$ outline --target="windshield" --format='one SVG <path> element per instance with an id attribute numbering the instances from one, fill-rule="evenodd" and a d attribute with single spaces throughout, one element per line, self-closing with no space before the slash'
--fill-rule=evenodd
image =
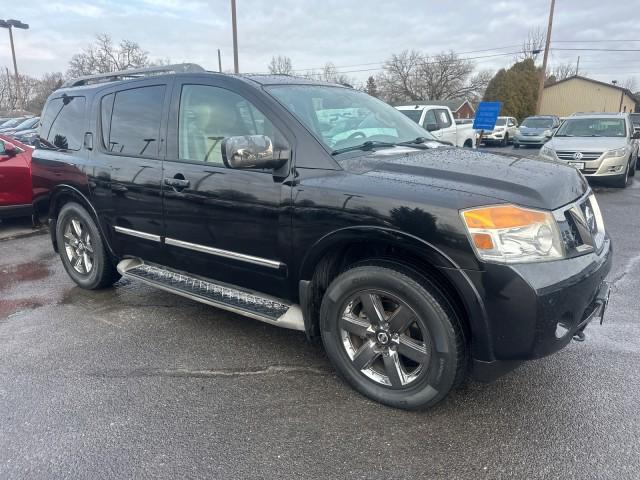
<path id="1" fill-rule="evenodd" d="M 419 124 L 421 116 L 422 116 L 422 111 L 421 109 L 415 110 L 417 109 L 414 109 L 410 110 L 399 110 L 400 112 L 409 118 L 413 121 Z"/>
<path id="2" fill-rule="evenodd" d="M 506 118 L 498 118 L 496 121 L 496 126 L 505 126 L 506 124 Z"/>
<path id="3" fill-rule="evenodd" d="M 434 139 L 432 135 L 394 108 L 383 102 L 362 92 L 348 88 L 316 85 L 280 85 L 267 87 L 267 91 L 290 111 L 327 147 L 333 151 L 361 145 L 365 142 L 387 142 L 391 143 L 410 142 L 419 137 Z"/>
<path id="4" fill-rule="evenodd" d="M 553 128 L 553 119 L 549 118 L 541 118 L 529 117 L 531 118 L 526 118 L 523 122 L 521 126 L 529 128 Z"/>
<path id="5" fill-rule="evenodd" d="M 589 137 L 626 137 L 625 119 L 607 118 L 571 118 L 566 120 L 557 131 L 556 136 L 561 137 L 566 136 Z"/>

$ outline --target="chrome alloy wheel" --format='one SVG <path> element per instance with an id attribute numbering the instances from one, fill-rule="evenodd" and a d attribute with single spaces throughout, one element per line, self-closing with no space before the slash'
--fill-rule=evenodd
<path id="1" fill-rule="evenodd" d="M 382 385 L 394 388 L 406 388 L 416 381 L 421 374 L 426 371 L 430 360 L 431 342 L 427 331 L 417 321 L 417 315 L 406 303 L 391 294 L 379 291 L 366 290 L 359 292 L 349 299 L 340 320 L 340 334 L 345 351 L 356 369 L 369 378 Z"/>
<path id="2" fill-rule="evenodd" d="M 72 218 L 65 227 L 64 234 L 64 245 L 67 258 L 73 267 L 78 273 L 87 274 L 91 272 L 94 264 L 94 252 L 89 231 L 83 223 L 78 218 Z"/>

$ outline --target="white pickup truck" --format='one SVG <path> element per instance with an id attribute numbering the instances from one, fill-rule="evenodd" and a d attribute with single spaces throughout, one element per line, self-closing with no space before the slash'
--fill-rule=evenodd
<path id="1" fill-rule="evenodd" d="M 413 105 L 396 106 L 395 108 L 428 131 L 440 140 L 447 141 L 456 146 L 473 148 L 475 141 L 475 133 L 471 124 L 461 125 L 456 124 L 451 110 L 446 106 L 413 104 Z"/>

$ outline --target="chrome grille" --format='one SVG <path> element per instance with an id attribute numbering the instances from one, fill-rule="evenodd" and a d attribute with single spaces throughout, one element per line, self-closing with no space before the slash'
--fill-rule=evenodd
<path id="1" fill-rule="evenodd" d="M 605 238 L 605 233 L 603 221 L 599 207 L 592 192 L 577 201 L 555 212 L 554 212 L 560 228 L 565 247 L 569 255 L 573 255 L 585 253 L 601 247 Z"/>
<path id="2" fill-rule="evenodd" d="M 556 151 L 556 154 L 559 159 L 571 161 L 590 161 L 597 160 L 604 152 L 591 152 L 569 151 Z M 573 157 L 578 153 L 582 154 L 582 158 L 577 158 Z"/>

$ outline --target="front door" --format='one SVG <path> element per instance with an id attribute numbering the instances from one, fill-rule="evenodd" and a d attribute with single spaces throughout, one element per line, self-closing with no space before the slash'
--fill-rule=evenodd
<path id="1" fill-rule="evenodd" d="M 274 124 L 247 97 L 212 80 L 209 84 L 183 82 L 176 85 L 169 120 L 168 150 L 163 169 L 163 195 L 165 230 L 165 242 L 169 266 L 223 282 L 285 298 L 290 296 L 287 280 L 287 265 L 291 224 L 290 209 L 291 190 L 284 178 L 276 176 L 272 170 L 238 170 L 227 168 L 222 161 L 221 146 L 225 137 L 244 135 L 268 135 L 276 146 L 286 141 Z"/>

